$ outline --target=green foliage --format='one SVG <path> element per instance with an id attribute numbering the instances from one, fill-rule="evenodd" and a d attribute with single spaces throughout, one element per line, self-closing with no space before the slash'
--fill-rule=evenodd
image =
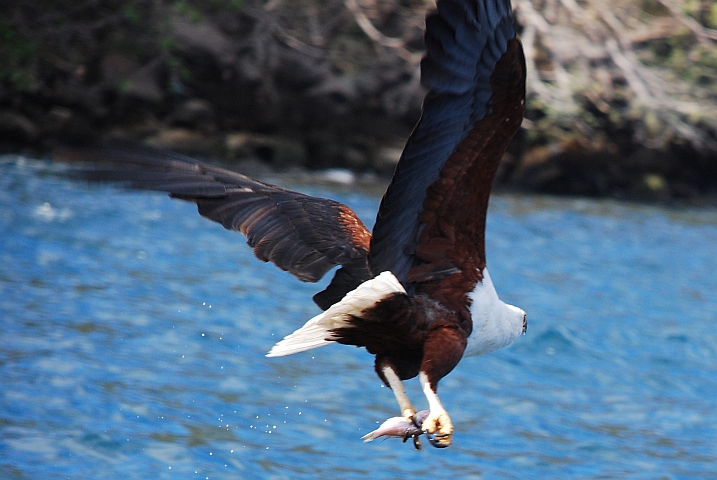
<path id="1" fill-rule="evenodd" d="M 122 12 L 125 18 L 130 24 L 137 25 L 141 23 L 143 17 L 141 12 L 137 9 L 135 5 L 129 4 L 124 7 Z"/>
<path id="2" fill-rule="evenodd" d="M 649 15 L 656 16 L 656 17 L 669 15 L 669 10 L 661 3 L 657 0 L 643 0 L 640 6 L 642 11 Z"/>
<path id="3" fill-rule="evenodd" d="M 708 25 L 712 28 L 717 28 L 717 1 L 716 1 L 712 3 L 710 11 L 709 20 L 710 25 Z"/>
<path id="4" fill-rule="evenodd" d="M 126 79 L 119 81 L 118 85 L 117 86 L 118 91 L 123 94 L 127 92 L 130 88 L 131 84 L 130 80 Z"/>
<path id="5" fill-rule="evenodd" d="M 203 17 L 202 12 L 197 8 L 190 4 L 190 2 L 186 0 L 179 0 L 175 2 L 173 7 L 176 12 L 181 14 L 189 18 L 192 22 L 197 23 L 201 22 Z"/>
<path id="6" fill-rule="evenodd" d="M 39 87 L 34 70 L 34 60 L 38 45 L 20 35 L 13 29 L 6 25 L 0 18 L 0 81 L 7 81 L 15 90 L 26 92 L 31 92 L 36 91 Z"/>
<path id="7" fill-rule="evenodd" d="M 162 51 L 166 54 L 171 54 L 172 51 L 176 48 L 175 41 L 169 36 L 163 36 L 160 40 L 160 46 Z"/>
<path id="8" fill-rule="evenodd" d="M 245 6 L 244 0 L 176 0 L 171 4 L 173 11 L 186 17 L 191 21 L 197 23 L 204 21 L 207 15 L 215 13 L 232 15 L 242 11 Z"/>
<path id="9" fill-rule="evenodd" d="M 210 3 L 217 7 L 221 9 L 223 8 L 227 8 L 236 12 L 242 11 L 244 7 L 244 3 L 243 0 L 209 0 Z"/>

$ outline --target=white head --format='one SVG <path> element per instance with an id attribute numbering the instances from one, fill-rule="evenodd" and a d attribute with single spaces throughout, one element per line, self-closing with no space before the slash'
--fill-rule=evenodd
<path id="1" fill-rule="evenodd" d="M 512 321 L 519 320 L 520 330 L 520 334 L 525 334 L 527 330 L 527 315 L 525 311 L 518 307 L 505 303 L 504 304 L 508 311 L 510 311 L 509 315 L 514 319 Z"/>

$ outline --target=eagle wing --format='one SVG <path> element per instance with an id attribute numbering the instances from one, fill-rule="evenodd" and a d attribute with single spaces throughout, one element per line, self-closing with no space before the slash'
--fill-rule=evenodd
<path id="1" fill-rule="evenodd" d="M 255 180 L 235 172 L 200 162 L 180 154 L 143 147 L 129 147 L 123 146 L 91 149 L 57 149 L 54 158 L 63 162 L 80 163 L 84 166 L 72 172 L 90 181 L 117 182 L 128 188 L 168 192 L 171 197 L 196 203 L 200 214 L 223 225 L 226 229 L 238 231 L 245 235 L 256 256 L 263 261 L 272 263 L 303 281 L 316 282 L 329 270 L 338 265 L 347 266 L 346 271 L 339 270 L 330 286 L 314 298 L 324 310 L 356 285 L 369 277 L 366 260 L 371 234 L 351 209 L 339 202 L 307 195 Z"/>
<path id="2" fill-rule="evenodd" d="M 522 47 L 517 39 L 509 0 L 489 0 L 478 2 L 463 0 L 438 0 L 436 12 L 427 17 L 425 40 L 427 52 L 421 63 L 422 83 L 428 90 L 423 106 L 422 116 L 407 142 L 391 183 L 380 205 L 369 253 L 369 267 L 374 274 L 388 270 L 392 271 L 410 293 L 415 283 L 440 279 L 454 274 L 466 265 L 459 265 L 457 255 L 470 256 L 477 265 L 485 264 L 484 233 L 486 210 L 495 172 L 509 142 L 519 127 L 523 116 L 525 92 L 525 68 Z"/>

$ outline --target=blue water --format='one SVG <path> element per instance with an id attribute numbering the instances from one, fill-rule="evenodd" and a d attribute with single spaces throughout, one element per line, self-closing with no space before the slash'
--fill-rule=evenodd
<path id="1" fill-rule="evenodd" d="M 359 438 L 398 410 L 393 397 L 373 373 L 372 357 L 356 347 L 332 346 L 286 358 L 268 359 L 263 356 L 275 342 L 318 312 L 310 298 L 321 286 L 306 284 L 254 258 L 241 236 L 197 216 L 195 206 L 150 193 L 125 193 L 107 186 L 89 186 L 59 178 L 49 164 L 15 157 L 0 158 L 0 478 L 364 478 L 438 477 L 454 478 L 717 478 L 717 210 L 674 210 L 601 201 L 499 195 L 492 200 L 487 237 L 490 272 L 502 298 L 528 311 L 529 331 L 511 347 L 485 357 L 466 359 L 441 384 L 440 395 L 458 430 L 452 448 L 415 450 L 397 440 L 362 444 Z M 379 200 L 378 195 L 301 185 L 303 190 L 343 200 L 370 225 Z M 420 409 L 427 406 L 414 380 L 407 391 Z"/>

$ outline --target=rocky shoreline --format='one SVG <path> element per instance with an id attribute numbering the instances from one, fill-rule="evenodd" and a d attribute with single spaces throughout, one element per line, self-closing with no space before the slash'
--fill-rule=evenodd
<path id="1" fill-rule="evenodd" d="M 60 1 L 54 10 L 39 2 L 11 2 L 1 8 L 0 39 L 0 152 L 33 151 L 44 155 L 58 144 L 84 144 L 124 138 L 203 157 L 217 157 L 227 161 L 257 159 L 277 169 L 297 167 L 313 170 L 337 167 L 357 172 L 391 173 L 419 112 L 423 92 L 418 79 L 425 1 L 409 0 L 389 5 L 368 0 L 336 2 L 267 2 L 110 2 L 105 0 L 65 9 Z M 710 118 L 699 120 L 680 135 L 660 133 L 659 142 L 647 127 L 669 129 L 669 125 L 646 110 L 625 111 L 627 94 L 618 92 L 620 83 L 612 78 L 611 98 L 575 94 L 581 109 L 571 118 L 539 97 L 540 85 L 529 86 L 529 101 L 524 129 L 517 135 L 498 173 L 497 186 L 520 191 L 651 200 L 699 201 L 717 193 L 717 138 Z M 520 21 L 529 21 L 524 8 L 518 11 Z"/>

